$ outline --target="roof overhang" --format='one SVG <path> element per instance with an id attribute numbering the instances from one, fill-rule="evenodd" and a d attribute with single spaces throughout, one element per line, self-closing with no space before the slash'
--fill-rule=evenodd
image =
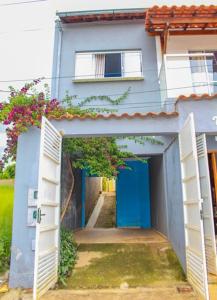
<path id="1" fill-rule="evenodd" d="M 117 10 L 101 10 L 91 11 L 69 12 L 57 12 L 57 15 L 63 23 L 73 23 L 92 22 L 105 21 L 126 20 L 132 20 L 145 19 L 145 10 L 143 9 L 119 9 Z"/>
<path id="2" fill-rule="evenodd" d="M 165 31 L 169 31 L 169 33 L 174 35 L 193 34 L 217 34 L 217 6 L 213 5 L 207 6 L 202 5 L 200 6 L 172 6 L 170 7 L 166 6 L 158 7 L 160 6 L 155 6 L 147 10 L 146 16 L 145 27 L 147 32 L 151 35 L 162 35 Z"/>

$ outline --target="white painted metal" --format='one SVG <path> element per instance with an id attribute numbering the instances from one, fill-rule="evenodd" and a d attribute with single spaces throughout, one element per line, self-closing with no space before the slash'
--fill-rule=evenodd
<path id="1" fill-rule="evenodd" d="M 198 164 L 199 168 L 200 182 L 201 196 L 203 200 L 203 221 L 205 241 L 206 260 L 207 264 L 207 268 L 208 272 L 217 275 L 217 263 L 216 244 L 215 240 L 214 221 L 213 216 L 212 197 L 211 193 L 210 180 L 208 160 L 207 151 L 206 138 L 205 133 L 197 137 L 197 146 Z"/>
<path id="2" fill-rule="evenodd" d="M 181 166 L 183 197 L 185 233 L 186 251 L 187 278 L 194 288 L 200 295 L 203 299 L 208 300 L 209 298 L 206 263 L 203 227 L 203 222 L 201 216 L 202 202 L 200 189 L 198 164 L 197 157 L 196 140 L 193 115 L 191 112 L 179 134 L 179 142 Z"/>
<path id="3" fill-rule="evenodd" d="M 41 133 L 39 170 L 38 187 L 37 214 L 36 237 L 36 242 L 34 276 L 33 299 L 36 300 L 57 282 L 59 254 L 59 236 L 60 214 L 60 181 L 61 159 L 62 138 L 60 134 L 45 117 L 42 120 Z"/>

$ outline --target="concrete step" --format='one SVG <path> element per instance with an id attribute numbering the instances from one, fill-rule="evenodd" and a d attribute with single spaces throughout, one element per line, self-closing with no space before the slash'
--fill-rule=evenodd
<path id="1" fill-rule="evenodd" d="M 110 228 L 115 227 L 116 219 L 116 197 L 113 195 L 109 195 L 109 194 L 105 196 L 104 202 L 100 212 L 96 223 L 94 227 L 97 228 Z"/>

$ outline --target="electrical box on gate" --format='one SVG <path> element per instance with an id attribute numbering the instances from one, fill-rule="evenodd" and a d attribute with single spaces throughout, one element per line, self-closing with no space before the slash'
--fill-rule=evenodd
<path id="1" fill-rule="evenodd" d="M 37 204 L 38 194 L 38 190 L 30 188 L 28 191 L 28 205 L 27 222 L 27 226 L 31 227 L 35 227 L 36 226 L 37 216 Z"/>

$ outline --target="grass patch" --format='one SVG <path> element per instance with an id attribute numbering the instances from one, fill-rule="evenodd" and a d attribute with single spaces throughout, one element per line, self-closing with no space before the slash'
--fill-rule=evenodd
<path id="1" fill-rule="evenodd" d="M 161 286 L 170 286 L 176 282 L 185 281 L 185 277 L 177 258 L 174 252 L 170 249 L 162 250 L 160 245 L 150 246 L 142 244 L 101 244 L 87 245 L 81 244 L 78 249 L 78 254 L 84 251 L 99 252 L 103 253 L 102 257 L 98 258 L 93 258 L 88 265 L 76 269 L 68 280 L 67 284 L 67 288 L 81 289 L 108 288 L 112 288 L 119 287 L 122 283 L 127 282 L 130 287 Z"/>
<path id="2" fill-rule="evenodd" d="M 4 181 L 0 182 L 0 273 L 4 272 L 8 267 L 9 266 L 10 254 L 10 248 L 12 232 L 12 224 L 13 204 L 14 192 L 13 181 L 8 181 L 4 180 Z"/>

